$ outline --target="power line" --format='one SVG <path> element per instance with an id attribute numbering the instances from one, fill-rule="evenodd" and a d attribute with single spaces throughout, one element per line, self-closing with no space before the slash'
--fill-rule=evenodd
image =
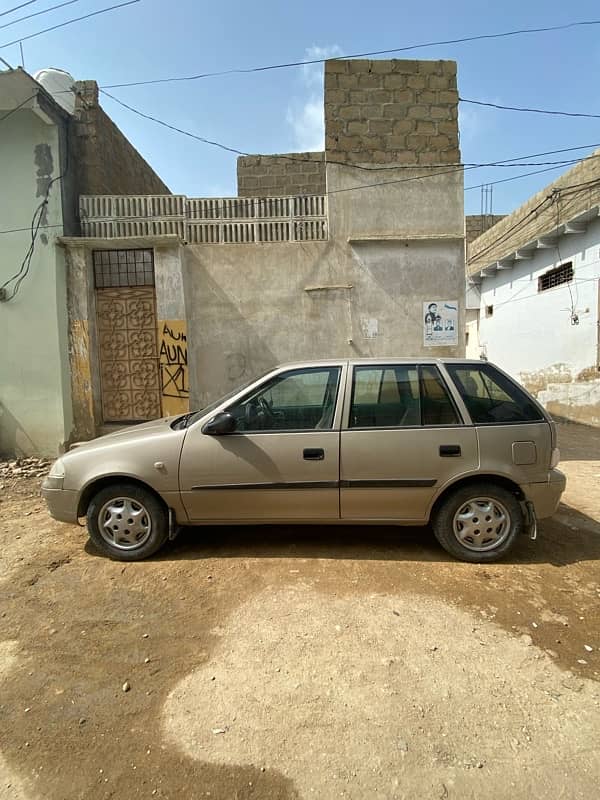
<path id="1" fill-rule="evenodd" d="M 13 12 L 30 5 L 38 1 L 39 0 L 29 0 L 14 7 L 10 9 L 0 12 L 0 17 L 7 15 Z"/>
<path id="2" fill-rule="evenodd" d="M 102 93 L 125 108 L 139 116 L 154 122 L 164 127 L 204 143 L 238 155 L 245 156 L 250 154 L 228 146 L 216 141 L 210 140 L 201 136 L 180 128 L 151 115 L 145 113 L 131 106 L 103 89 L 101 89 Z"/>
<path id="3" fill-rule="evenodd" d="M 349 187 L 349 189 L 337 190 L 328 193 L 335 193 L 335 191 L 346 191 L 383 185 L 387 183 L 396 183 L 408 180 L 415 180 L 426 179 L 430 175 L 422 175 L 393 181 L 388 181 L 380 183 L 361 186 Z M 508 182 L 532 175 L 546 172 L 560 168 L 557 166 L 553 166 L 548 168 L 527 173 L 492 182 L 490 183 L 503 183 Z M 565 192 L 565 196 L 576 193 L 580 190 L 585 190 L 598 181 L 590 181 L 580 184 L 574 184 L 563 188 L 574 189 L 574 191 L 569 192 Z M 16 228 L 0 230 L 0 235 L 21 232 L 29 230 L 29 226 Z M 436 173 L 432 176 L 447 174 L 459 171 L 463 167 L 459 167 Z M 139 216 L 119 216 L 118 221 L 139 220 Z M 61 223 L 53 225 L 41 225 L 40 229 L 56 228 L 63 227 Z M 580 163 L 580 159 L 572 159 L 574 160 L 559 163 L 563 165 Z M 481 187 L 481 184 L 465 188 L 465 192 Z M 471 165 L 470 169 L 489 166 L 489 164 Z M 590 158 L 594 158 L 598 156 L 590 156 Z M 490 181 L 485 184 L 489 185 Z M 521 166 L 516 164 L 513 166 Z"/>
<path id="4" fill-rule="evenodd" d="M 261 155 L 247 152 L 204 137 L 171 124 L 157 117 L 148 114 L 137 109 L 121 100 L 102 88 L 102 93 L 126 109 L 143 118 L 154 122 L 168 129 L 204 143 L 235 154 L 240 156 Z M 589 145 L 567 148 L 563 148 L 538 154 L 488 163 L 468 163 L 455 165 L 458 169 L 480 167 L 509 167 L 538 166 L 551 164 L 564 165 L 571 162 L 566 160 L 555 162 L 525 162 L 524 159 L 539 157 L 577 150 L 600 147 L 599 143 L 589 144 Z M 367 165 L 350 164 L 345 161 L 326 160 L 328 164 L 335 164 L 369 171 L 389 169 L 389 165 Z M 297 158 L 293 155 L 281 154 L 271 154 L 266 157 L 281 159 L 298 163 L 306 163 L 306 159 Z M 410 165 L 415 167 L 428 168 L 431 165 Z M 511 161 L 520 161 L 521 163 L 510 164 Z"/>
<path id="5" fill-rule="evenodd" d="M 30 230 L 30 226 L 26 226 L 28 227 L 23 227 L 10 229 L 0 230 L 0 235 L 28 231 L 26 230 Z M 61 224 L 44 225 L 40 225 L 40 229 L 44 230 L 54 228 L 62 228 L 64 224 L 60 223 Z"/>
<path id="6" fill-rule="evenodd" d="M 571 184 L 559 187 L 555 187 L 541 202 L 528 212 L 525 216 L 518 220 L 510 227 L 482 249 L 468 257 L 468 263 L 478 261 L 497 245 L 505 241 L 509 236 L 517 231 L 525 228 L 535 220 L 545 205 L 554 203 L 556 197 L 564 196 L 566 197 L 586 191 L 589 189 L 600 185 L 600 177 L 592 180 L 578 184 Z"/>
<path id="7" fill-rule="evenodd" d="M 459 97 L 460 102 L 493 108 L 503 110 L 551 115 L 571 117 L 587 118 L 600 119 L 600 114 L 580 113 L 555 110 L 547 110 L 535 108 L 524 107 L 508 106 L 487 102 Z"/>
<path id="8" fill-rule="evenodd" d="M 506 178 L 493 181 L 488 181 L 484 183 L 471 186 L 465 187 L 464 192 L 476 189 L 480 189 L 484 186 L 495 185 L 504 183 L 535 175 L 544 173 L 559 169 L 560 167 L 578 163 L 580 159 L 572 159 L 574 160 L 563 162 L 562 165 L 556 165 L 539 170 L 537 170 Z"/>
<path id="9" fill-rule="evenodd" d="M 4 121 L 14 113 L 27 104 L 31 100 L 37 97 L 37 92 L 29 97 L 28 97 L 19 104 L 14 108 L 9 111 L 0 118 L 0 123 Z"/>
<path id="10" fill-rule="evenodd" d="M 54 6 L 45 9 L 22 17 L 4 24 L 0 26 L 0 30 L 5 28 L 40 15 L 42 15 L 52 11 L 81 1 L 79 0 L 66 0 L 66 1 Z"/>
<path id="11" fill-rule="evenodd" d="M 591 20 L 567 23 L 562 25 L 536 28 L 520 29 L 490 34 L 482 34 L 454 39 L 421 43 L 402 47 L 339 56 L 335 60 L 342 60 L 362 58 L 384 55 L 438 46 L 509 37 L 518 35 L 556 31 L 585 26 L 592 26 L 600 24 L 600 20 Z M 184 81 L 189 81 L 235 74 L 244 74 L 324 63 L 324 62 L 331 59 L 314 59 L 247 68 L 231 68 L 214 72 L 210 72 L 187 76 L 179 76 L 107 85 L 102 87 L 110 89 Z"/>
<path id="12" fill-rule="evenodd" d="M 518 229 L 527 227 L 533 220 L 539 211 L 551 200 L 551 196 L 548 195 L 522 218 L 520 219 L 494 240 L 481 250 L 472 255 L 468 259 L 468 263 L 472 263 L 480 258 L 490 251 L 496 245 L 501 243 Z"/>
<path id="13" fill-rule="evenodd" d="M 78 18 L 71 19 L 64 22 L 29 35 L 21 37 L 11 42 L 0 45 L 0 49 L 2 49 L 36 37 L 46 33 L 89 18 L 114 10 L 140 2 L 140 0 L 127 0 L 127 2 L 123 2 L 85 15 Z"/>

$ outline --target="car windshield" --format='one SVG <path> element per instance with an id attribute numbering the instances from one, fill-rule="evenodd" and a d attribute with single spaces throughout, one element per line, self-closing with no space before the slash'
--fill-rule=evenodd
<path id="1" fill-rule="evenodd" d="M 209 413 L 220 405 L 258 380 L 262 376 L 256 376 L 233 389 L 212 403 L 198 410 L 190 412 L 178 417 L 171 423 L 171 427 L 175 430 L 188 427 L 195 422 L 201 417 Z"/>

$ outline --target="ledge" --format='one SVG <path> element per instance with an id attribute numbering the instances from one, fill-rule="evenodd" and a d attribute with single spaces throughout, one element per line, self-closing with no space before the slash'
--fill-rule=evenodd
<path id="1" fill-rule="evenodd" d="M 354 236 L 349 236 L 346 240 L 350 243 L 354 243 L 384 241 L 404 241 L 408 242 L 413 241 L 461 241 L 465 239 L 464 234 L 412 234 L 406 235 L 390 233 L 391 234 L 381 234 Z"/>
<path id="2" fill-rule="evenodd" d="M 97 249 L 129 249 L 137 247 L 145 247 L 152 246 L 154 247 L 182 245 L 186 243 L 178 234 L 166 234 L 164 235 L 134 236 L 107 238 L 105 237 L 65 236 L 57 238 L 57 243 L 62 246 L 75 247 L 73 246 L 86 247 L 93 247 Z"/>

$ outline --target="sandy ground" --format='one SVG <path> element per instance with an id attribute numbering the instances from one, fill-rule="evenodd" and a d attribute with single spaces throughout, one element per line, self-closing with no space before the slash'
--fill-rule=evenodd
<path id="1" fill-rule="evenodd" d="M 129 566 L 103 559 L 88 542 L 84 531 L 49 519 L 34 480 L 6 481 L 0 495 L 0 800 L 95 798 L 355 798 L 593 798 L 600 779 L 600 432 L 572 425 L 561 427 L 560 442 L 569 483 L 562 507 L 553 519 L 541 522 L 538 542 L 522 539 L 507 561 L 485 566 L 457 563 L 440 550 L 429 530 L 382 528 L 235 528 L 187 531 L 157 559 Z"/>

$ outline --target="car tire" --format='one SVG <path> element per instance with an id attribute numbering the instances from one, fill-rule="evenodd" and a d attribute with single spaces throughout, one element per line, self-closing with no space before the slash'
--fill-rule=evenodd
<path id="1" fill-rule="evenodd" d="M 513 546 L 519 534 L 523 531 L 524 521 L 522 509 L 517 497 L 506 489 L 493 483 L 481 482 L 471 484 L 455 490 L 445 498 L 437 509 L 432 520 L 433 531 L 437 540 L 446 551 L 459 560 L 475 563 L 485 563 L 498 560 L 505 556 Z"/>
<path id="2" fill-rule="evenodd" d="M 168 538 L 168 512 L 163 503 L 151 492 L 135 484 L 123 482 L 112 484 L 100 490 L 90 501 L 87 511 L 87 526 L 91 540 L 99 550 L 114 560 L 125 561 L 135 561 L 147 558 L 154 554 L 164 545 Z"/>

